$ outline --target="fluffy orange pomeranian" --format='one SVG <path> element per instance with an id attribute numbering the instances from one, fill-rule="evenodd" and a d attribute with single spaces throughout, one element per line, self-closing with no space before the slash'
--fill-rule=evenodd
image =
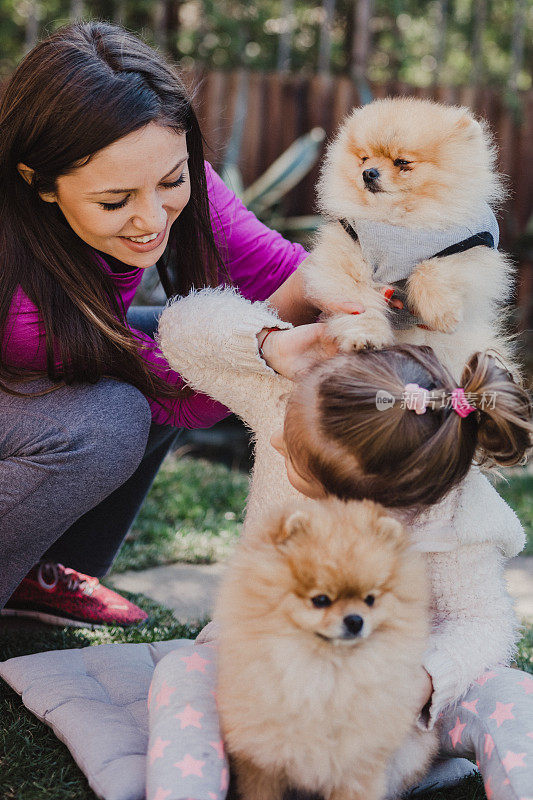
<path id="1" fill-rule="evenodd" d="M 328 148 L 318 186 L 318 205 L 325 219 L 311 256 L 303 266 L 309 298 L 325 310 L 340 299 L 362 302 L 366 309 L 361 315 L 335 314 L 328 321 L 331 333 L 344 351 L 406 342 L 430 345 L 457 378 L 471 353 L 493 348 L 512 366 L 512 351 L 504 334 L 505 308 L 511 291 L 513 270 L 508 260 L 497 251 L 498 227 L 492 210 L 504 195 L 500 178 L 494 170 L 495 151 L 487 125 L 474 119 L 470 110 L 412 98 L 388 98 L 352 110 Z M 392 284 L 404 309 L 388 308 L 380 288 Z"/>
<path id="2" fill-rule="evenodd" d="M 395 795 L 423 774 L 436 747 L 435 734 L 415 727 L 421 693 L 421 662 L 428 635 L 428 593 L 422 556 L 410 549 L 404 527 L 371 501 L 348 503 L 332 499 L 303 506 L 294 503 L 272 515 L 242 540 L 223 581 L 215 616 L 220 626 L 218 704 L 224 739 L 235 772 L 238 796 L 244 800 L 281 800 L 287 787 L 320 794 L 327 800 L 374 800 Z"/>

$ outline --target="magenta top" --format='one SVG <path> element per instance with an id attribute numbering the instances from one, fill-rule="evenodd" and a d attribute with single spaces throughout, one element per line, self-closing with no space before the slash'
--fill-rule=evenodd
<path id="1" fill-rule="evenodd" d="M 216 242 L 233 283 L 244 297 L 253 300 L 266 300 L 289 276 L 307 255 L 300 245 L 290 243 L 279 234 L 261 223 L 223 182 L 207 162 L 206 171 L 212 225 Z M 46 369 L 46 358 L 44 326 L 37 308 L 19 287 L 14 296 L 8 318 L 3 354 L 6 362 L 14 366 L 30 369 Z M 196 393 L 182 399 L 148 399 L 154 422 L 189 428 L 209 427 L 229 413 L 225 407 L 203 394 Z M 143 268 L 135 268 L 121 273 L 113 272 L 104 259 L 95 252 L 102 268 L 109 273 L 125 311 L 129 308 L 142 278 Z M 169 384 L 180 386 L 184 383 L 178 374 L 170 369 L 155 341 L 143 333 L 135 330 L 137 337 L 148 345 L 143 357 L 151 363 L 153 371 Z"/>

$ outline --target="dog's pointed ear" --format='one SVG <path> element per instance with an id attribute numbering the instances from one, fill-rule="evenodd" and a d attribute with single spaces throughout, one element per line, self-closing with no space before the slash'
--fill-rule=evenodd
<path id="1" fill-rule="evenodd" d="M 377 533 L 381 536 L 397 545 L 403 545 L 407 540 L 407 534 L 405 529 L 401 522 L 389 516 L 385 515 L 379 517 L 377 521 Z"/>
<path id="2" fill-rule="evenodd" d="M 299 510 L 292 510 L 290 509 L 282 513 L 279 523 L 272 532 L 272 539 L 275 544 L 283 544 L 295 536 L 306 531 L 309 526 L 309 520 L 306 514 Z"/>

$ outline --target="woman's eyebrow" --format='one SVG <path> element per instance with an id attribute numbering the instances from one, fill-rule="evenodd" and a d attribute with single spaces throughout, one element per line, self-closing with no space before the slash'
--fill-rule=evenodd
<path id="1" fill-rule="evenodd" d="M 121 194 L 131 192 L 135 189 L 115 189 L 111 188 L 89 193 L 85 196 L 91 196 L 101 194 Z M 161 181 L 165 180 L 168 177 L 180 167 L 184 163 L 188 160 L 189 156 L 188 154 L 178 162 L 166 175 L 161 178 Z"/>

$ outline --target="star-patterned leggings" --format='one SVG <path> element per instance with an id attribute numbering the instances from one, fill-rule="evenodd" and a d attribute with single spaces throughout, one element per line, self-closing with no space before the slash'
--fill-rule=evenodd
<path id="1" fill-rule="evenodd" d="M 488 800 L 533 800 L 533 677 L 519 670 L 503 667 L 499 667 L 485 673 L 476 680 L 461 701 L 444 710 L 438 722 L 441 756 L 475 758 L 483 778 Z"/>
<path id="2" fill-rule="evenodd" d="M 216 646 L 209 644 L 184 644 L 184 648 L 163 658 L 155 670 L 149 697 L 150 737 L 147 766 L 147 800 L 224 800 L 228 786 L 228 766 L 223 749 L 217 718 L 215 695 L 215 674 Z M 459 702 L 445 709 L 437 723 L 441 741 L 440 757 L 475 758 L 482 775 L 488 800 L 533 800 L 533 677 L 521 671 L 503 667 L 482 674 Z"/>

